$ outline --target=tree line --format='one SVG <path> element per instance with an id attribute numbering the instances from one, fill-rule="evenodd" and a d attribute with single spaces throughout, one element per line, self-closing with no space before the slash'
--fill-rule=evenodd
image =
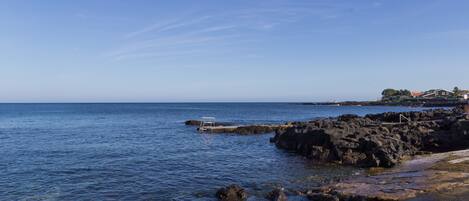
<path id="1" fill-rule="evenodd" d="M 382 94 L 383 98 L 386 98 L 400 96 L 411 96 L 411 92 L 409 90 L 405 89 L 402 89 L 398 90 L 389 88 L 384 90 L 383 89 L 381 96 Z"/>
<path id="2" fill-rule="evenodd" d="M 386 88 L 388 89 L 384 89 L 381 94 L 382 95 L 382 99 L 385 100 L 398 99 L 404 97 L 411 97 L 412 95 L 411 91 L 406 89 L 398 89 Z M 454 87 L 452 91 L 452 95 L 450 96 L 457 97 L 465 95 L 463 94 L 468 94 L 469 92 L 468 90 L 462 90 L 458 87 Z"/>

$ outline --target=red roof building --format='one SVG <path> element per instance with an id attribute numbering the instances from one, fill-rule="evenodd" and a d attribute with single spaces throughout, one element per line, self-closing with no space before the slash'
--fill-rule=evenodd
<path id="1" fill-rule="evenodd" d="M 417 98 L 415 97 L 420 97 L 425 93 L 418 91 L 412 91 L 411 94 L 412 97 Z"/>

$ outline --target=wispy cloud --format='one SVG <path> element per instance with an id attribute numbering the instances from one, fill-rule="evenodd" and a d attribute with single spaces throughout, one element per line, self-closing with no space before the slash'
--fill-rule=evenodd
<path id="1" fill-rule="evenodd" d="M 262 39 L 263 35 L 267 36 L 271 30 L 280 28 L 306 18 L 312 18 L 318 20 L 328 20 L 340 18 L 344 13 L 349 12 L 351 4 L 332 4 L 325 1 L 316 1 L 309 3 L 297 3 L 289 1 L 270 1 L 260 3 L 259 5 L 229 10 L 210 12 L 210 15 L 196 14 L 178 18 L 159 21 L 137 30 L 129 32 L 123 36 L 123 45 L 108 52 L 104 55 L 114 60 L 119 60 L 148 57 L 153 58 L 157 55 L 171 55 L 192 54 L 199 49 L 204 49 L 206 53 L 210 53 L 210 50 L 217 53 L 224 50 L 241 46 L 255 39 Z M 246 55 L 257 55 L 260 53 L 252 52 L 246 52 Z M 219 48 L 220 45 L 224 45 L 224 49 Z M 245 47 L 242 51 L 246 51 Z M 231 47 L 226 44 L 231 44 Z"/>
<path id="2" fill-rule="evenodd" d="M 207 49 L 206 46 L 212 44 L 213 47 L 228 44 L 230 44 L 226 42 L 235 39 L 239 37 L 239 35 L 222 35 L 220 36 L 186 36 L 188 37 L 180 36 L 166 37 L 148 40 L 139 41 L 131 43 L 113 51 L 106 53 L 106 55 L 116 61 L 133 58 L 143 58 L 154 55 L 187 55 L 194 52 L 200 52 L 194 50 Z"/>
<path id="3" fill-rule="evenodd" d="M 155 33 L 176 29 L 186 27 L 200 23 L 211 18 L 211 16 L 205 16 L 194 19 L 174 19 L 156 23 L 143 28 L 143 29 L 139 30 L 129 33 L 124 37 L 129 38 L 135 37 L 149 32 L 151 32 Z"/>

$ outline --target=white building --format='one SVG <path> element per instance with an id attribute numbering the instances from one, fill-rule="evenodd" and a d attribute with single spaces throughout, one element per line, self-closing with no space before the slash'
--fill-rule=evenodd
<path id="1" fill-rule="evenodd" d="M 462 97 L 464 97 L 464 100 L 468 100 L 469 98 L 469 94 L 466 94 Z"/>
<path id="2" fill-rule="evenodd" d="M 443 97 L 447 97 L 453 95 L 453 93 L 452 92 L 441 89 L 433 89 L 428 91 L 427 91 L 422 95 L 421 96 L 421 97 L 426 98 L 430 98 Z"/>

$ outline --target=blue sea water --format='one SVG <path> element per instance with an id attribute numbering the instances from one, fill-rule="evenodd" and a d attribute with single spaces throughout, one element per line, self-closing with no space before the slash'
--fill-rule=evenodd
<path id="1" fill-rule="evenodd" d="M 326 117 L 349 113 L 361 115 L 389 111 L 419 110 L 422 108 L 392 107 L 355 107 L 317 106 L 283 103 L 163 103 L 159 104 L 0 104 L 0 200 L 213 200 L 217 188 L 234 183 L 244 186 L 251 196 L 250 200 L 261 200 L 266 192 L 277 186 L 294 189 L 302 189 L 317 186 L 326 181 L 354 174 L 361 170 L 348 167 L 314 164 L 301 156 L 278 149 L 268 141 L 272 134 L 246 136 L 224 134 L 199 134 L 194 127 L 184 125 L 185 120 L 198 118 L 202 116 L 214 116 L 220 121 L 241 123 L 276 123 L 288 121 L 308 120 L 319 117 Z"/>

